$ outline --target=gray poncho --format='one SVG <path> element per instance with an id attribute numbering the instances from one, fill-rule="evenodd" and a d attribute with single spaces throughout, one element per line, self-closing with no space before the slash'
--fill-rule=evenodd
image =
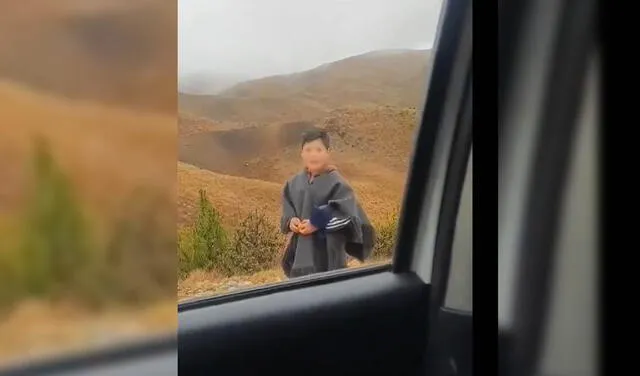
<path id="1" fill-rule="evenodd" d="M 312 179 L 305 170 L 286 181 L 283 191 L 283 209 L 281 221 L 281 231 L 288 235 L 282 265 L 285 273 L 289 278 L 338 269 L 346 267 L 346 254 L 363 261 L 371 254 L 375 238 L 375 233 L 365 213 L 357 201 L 352 189 L 335 169 L 331 169 Z M 289 224 L 293 217 L 308 219 L 319 231 L 307 236 L 290 233 Z"/>

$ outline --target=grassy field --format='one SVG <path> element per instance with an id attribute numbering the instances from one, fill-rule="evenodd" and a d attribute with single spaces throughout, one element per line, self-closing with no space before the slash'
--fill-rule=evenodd
<path id="1" fill-rule="evenodd" d="M 188 300 L 225 294 L 260 286 L 281 282 L 287 280 L 280 268 L 267 270 L 248 275 L 241 275 L 230 277 L 225 277 L 213 271 L 196 270 L 178 284 L 178 301 L 181 302 Z M 354 268 L 385 264 L 391 262 L 390 258 L 385 260 L 378 260 L 361 263 L 356 260 L 349 260 L 349 267 Z"/>
<path id="2" fill-rule="evenodd" d="M 4 364 L 27 358 L 33 359 L 72 353 L 79 353 L 89 348 L 113 345 L 128 340 L 134 340 L 150 335 L 176 332 L 177 326 L 176 303 L 173 298 L 141 308 L 113 307 L 109 310 L 100 312 L 83 310 L 78 304 L 71 302 L 61 302 L 53 303 L 41 300 L 25 300 L 10 313 L 0 316 L 0 349 L 0 368 Z"/>
<path id="3" fill-rule="evenodd" d="M 103 340 L 109 342 L 163 330 L 172 331 L 176 329 L 175 308 L 176 261 L 175 252 L 175 142 L 177 135 L 174 118 L 168 115 L 112 107 L 98 103 L 71 100 L 40 92 L 19 84 L 0 81 L 0 100 L 4 119 L 0 126 L 0 239 L 0 339 L 0 363 L 13 359 L 96 346 Z"/>

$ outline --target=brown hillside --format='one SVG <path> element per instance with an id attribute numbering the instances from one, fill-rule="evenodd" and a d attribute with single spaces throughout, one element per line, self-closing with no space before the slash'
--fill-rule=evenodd
<path id="1" fill-rule="evenodd" d="M 180 111 L 184 111 L 201 116 L 222 121 L 247 122 L 281 122 L 294 121 L 298 119 L 316 118 L 321 117 L 326 112 L 327 108 L 313 99 L 297 98 L 274 98 L 264 97 L 242 98 L 226 97 L 218 95 L 198 95 L 178 93 L 178 106 Z"/>
<path id="2" fill-rule="evenodd" d="M 399 106 L 416 106 L 414 102 L 422 93 L 423 83 L 419 81 L 425 74 L 430 54 L 428 50 L 392 50 L 390 51 L 377 51 L 347 58 L 331 63 L 325 64 L 309 71 L 288 75 L 276 76 L 240 83 L 221 93 L 224 96 L 240 98 L 256 97 L 289 98 L 296 96 L 306 96 L 316 99 L 331 108 L 339 107 L 358 102 Z"/>
<path id="3" fill-rule="evenodd" d="M 194 219 L 199 188 L 206 189 L 211 200 L 226 218 L 227 224 L 232 226 L 252 209 L 264 210 L 276 222 L 280 212 L 280 191 L 285 180 L 300 169 L 299 152 L 299 138 L 302 131 L 314 126 L 310 123 L 300 122 L 223 131 L 217 131 L 195 134 L 181 140 L 180 159 L 187 163 L 180 163 L 178 176 L 180 215 L 182 225 Z M 365 209 L 375 221 L 384 219 L 385 215 L 399 206 L 403 192 L 415 121 L 415 110 L 384 107 L 353 109 L 334 110 L 319 127 L 330 130 L 333 142 L 333 157 L 341 172 L 352 184 Z"/>
<path id="4" fill-rule="evenodd" d="M 204 188 L 207 192 L 207 196 L 214 206 L 223 215 L 223 222 L 227 228 L 232 229 L 244 218 L 255 209 L 264 212 L 274 225 L 278 225 L 281 211 L 281 192 L 283 182 L 278 183 L 220 174 L 198 168 L 178 161 L 178 222 L 179 228 L 192 223 L 197 214 L 197 204 L 199 197 L 199 190 Z M 404 181 L 396 177 L 400 180 L 390 180 L 366 181 L 349 179 L 359 199 L 367 213 L 374 222 L 380 222 L 386 219 L 388 213 L 398 209 L 401 202 Z"/>
<path id="5" fill-rule="evenodd" d="M 253 161 L 257 158 L 277 156 L 287 147 L 298 143 L 301 133 L 314 127 L 311 123 L 303 122 L 257 126 L 221 131 L 206 132 L 180 138 L 179 156 L 180 160 L 198 167 L 219 173 L 279 182 L 283 179 L 278 176 L 269 176 L 268 170 L 256 171 L 256 168 L 260 170 L 269 166 L 254 165 Z"/>
<path id="6" fill-rule="evenodd" d="M 387 105 L 401 107 L 419 107 L 423 99 L 424 82 L 430 60 L 430 51 L 420 50 L 401 50 L 399 51 L 380 51 L 356 56 L 321 66 L 309 71 L 288 75 L 270 77 L 241 83 L 217 95 L 197 95 L 179 94 L 179 107 L 185 111 L 218 120 L 274 122 L 294 121 L 298 119 L 320 119 L 330 110 L 347 106 L 378 105 Z"/>
<path id="7" fill-rule="evenodd" d="M 9 212 L 19 207 L 21 197 L 24 192 L 34 135 L 48 139 L 56 157 L 75 183 L 77 190 L 94 208 L 110 211 L 119 209 L 123 199 L 137 187 L 155 187 L 157 191 L 171 196 L 175 195 L 175 144 L 176 136 L 175 117 L 141 113 L 133 111 L 110 108 L 95 104 L 66 100 L 37 93 L 20 86 L 0 82 L 0 111 L 3 117 L 0 128 L 0 212 Z"/>
<path id="8" fill-rule="evenodd" d="M 293 123 L 276 124 L 224 131 L 216 131 L 200 133 L 180 139 L 179 157 L 181 161 L 219 173 L 277 182 L 281 182 L 299 169 L 299 142 L 301 133 L 315 126 L 312 122 L 297 122 Z M 318 126 L 329 131 L 332 138 L 335 161 L 346 175 L 352 178 L 374 179 L 382 176 L 395 175 L 404 176 L 410 156 L 416 112 L 412 109 L 397 109 L 389 107 L 374 107 L 370 108 L 355 108 L 332 111 Z"/>
<path id="9" fill-rule="evenodd" d="M 27 85 L 39 90 L 57 93 L 72 98 L 90 99 L 96 101 L 175 113 L 176 106 L 177 38 L 175 2 L 144 0 L 93 0 L 89 1 L 69 0 L 24 0 L 18 1 L 0 0 L 0 80 L 12 81 Z"/>
<path id="10" fill-rule="evenodd" d="M 281 187 L 276 183 L 225 175 L 201 169 L 178 161 L 178 220 L 181 225 L 191 222 L 197 213 L 197 205 L 200 189 L 206 189 L 208 197 L 216 208 L 222 213 L 225 224 L 230 227 L 235 226 L 238 222 L 252 211 L 257 209 L 262 211 L 276 223 L 280 214 L 280 193 Z"/>
<path id="11" fill-rule="evenodd" d="M 182 138 L 193 135 L 213 131 L 225 131 L 250 127 L 254 127 L 258 124 L 246 123 L 216 121 L 186 113 L 178 113 L 178 136 Z"/>

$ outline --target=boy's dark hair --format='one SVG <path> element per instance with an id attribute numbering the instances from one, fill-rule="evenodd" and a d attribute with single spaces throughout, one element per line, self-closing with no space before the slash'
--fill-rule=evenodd
<path id="1" fill-rule="evenodd" d="M 321 141 L 328 150 L 330 147 L 330 138 L 327 132 L 322 130 L 316 130 L 311 130 L 303 133 L 302 137 L 301 146 L 302 148 L 306 144 L 313 141 L 317 140 L 321 140 Z"/>

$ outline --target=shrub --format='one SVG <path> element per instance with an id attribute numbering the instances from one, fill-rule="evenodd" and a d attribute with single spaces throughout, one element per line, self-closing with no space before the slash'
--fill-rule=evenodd
<path id="1" fill-rule="evenodd" d="M 179 267 L 178 272 L 181 278 L 193 270 L 200 269 L 208 270 L 213 268 L 219 263 L 225 252 L 229 247 L 228 236 L 221 223 L 220 213 L 213 206 L 206 196 L 206 191 L 200 189 L 200 195 L 198 207 L 199 211 L 194 225 L 179 233 L 178 246 L 178 255 Z"/>
<path id="2" fill-rule="evenodd" d="M 252 274 L 264 270 L 274 268 L 277 264 L 278 259 L 283 243 L 283 238 L 275 224 L 267 218 L 265 214 L 255 210 L 242 220 L 235 232 L 231 246 L 227 248 L 220 259 L 216 261 L 215 269 L 227 275 L 239 275 Z"/>
<path id="3" fill-rule="evenodd" d="M 10 306 L 18 296 L 20 284 L 19 276 L 17 268 L 18 264 L 18 254 L 16 244 L 16 232 L 12 222 L 4 218 L 0 218 L 0 280 L 2 281 L 0 284 L 0 314 L 2 314 L 2 309 Z"/>
<path id="4" fill-rule="evenodd" d="M 374 246 L 372 258 L 375 260 L 389 260 L 393 255 L 396 243 L 398 226 L 398 212 L 394 211 L 381 221 L 375 226 L 376 232 L 376 242 Z"/>
<path id="5" fill-rule="evenodd" d="M 36 144 L 33 168 L 33 189 L 27 197 L 27 207 L 23 227 L 22 239 L 15 266 L 18 287 L 23 289 L 22 293 L 32 296 L 44 297 L 81 292 L 87 285 L 83 284 L 91 274 L 87 267 L 93 260 L 88 225 L 67 178 L 56 163 L 46 142 L 39 140 Z"/>
<path id="6" fill-rule="evenodd" d="M 108 291 L 114 298 L 129 303 L 141 303 L 156 299 L 175 295 L 176 276 L 175 269 L 176 256 L 175 252 L 176 246 L 175 223 L 168 219 L 173 218 L 173 207 L 167 199 L 144 190 L 136 190 L 123 205 L 120 217 L 115 222 L 111 231 L 104 255 L 106 269 L 108 273 Z"/>
<path id="7" fill-rule="evenodd" d="M 2 281 L 0 284 L 0 314 L 3 314 L 3 308 L 8 308 L 20 297 L 21 287 L 16 268 L 15 257 L 8 249 L 0 250 L 0 274 Z M 4 234 L 0 234 L 1 237 Z"/>
<path id="8" fill-rule="evenodd" d="M 96 242 L 70 181 L 56 162 L 47 143 L 42 140 L 37 140 L 31 173 L 30 191 L 27 195 L 24 215 L 3 230 L 0 239 L 7 239 L 5 232 L 17 234 L 16 241 L 0 242 L 0 273 L 2 280 L 0 287 L 0 308 L 8 309 L 19 300 L 32 297 L 47 299 L 71 299 L 92 309 L 110 303 L 139 303 L 164 297 L 175 296 L 175 207 L 168 204 L 169 200 L 159 199 L 149 192 L 134 192 L 121 212 L 121 216 L 114 221 L 106 242 Z"/>

